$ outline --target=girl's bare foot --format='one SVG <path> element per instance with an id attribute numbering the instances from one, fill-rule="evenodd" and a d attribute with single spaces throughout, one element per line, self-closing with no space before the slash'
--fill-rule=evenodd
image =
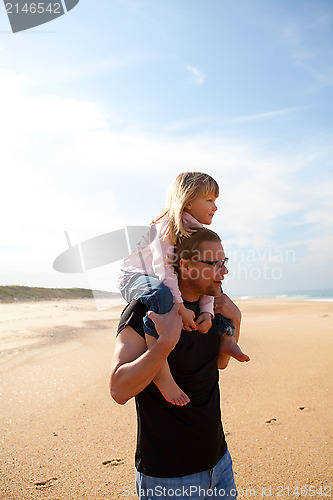
<path id="1" fill-rule="evenodd" d="M 244 354 L 238 345 L 234 337 L 232 336 L 225 335 L 221 337 L 220 338 L 220 343 L 219 350 L 221 353 L 229 355 L 237 360 L 241 362 L 246 362 L 250 361 L 250 359 L 248 355 Z"/>
<path id="2" fill-rule="evenodd" d="M 188 396 L 184 393 L 176 383 L 172 377 L 161 376 L 157 375 L 153 381 L 155 383 L 166 400 L 172 404 L 182 406 L 188 404 L 190 400 Z"/>

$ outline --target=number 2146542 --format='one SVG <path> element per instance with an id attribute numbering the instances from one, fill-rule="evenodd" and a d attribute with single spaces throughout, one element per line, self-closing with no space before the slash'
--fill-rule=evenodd
<path id="1" fill-rule="evenodd" d="M 54 14 L 62 14 L 61 8 L 61 4 L 58 2 L 41 2 L 37 3 L 5 3 L 7 14 L 17 14 L 21 13 L 26 14 L 41 14 L 45 13 Z"/>
<path id="2" fill-rule="evenodd" d="M 277 486 L 276 493 L 277 497 L 290 497 L 294 496 L 294 497 L 298 496 L 303 497 L 325 497 L 327 498 L 332 496 L 332 486 L 322 486 L 318 487 L 312 486 L 305 486 L 297 486 L 293 487 L 287 486 Z"/>

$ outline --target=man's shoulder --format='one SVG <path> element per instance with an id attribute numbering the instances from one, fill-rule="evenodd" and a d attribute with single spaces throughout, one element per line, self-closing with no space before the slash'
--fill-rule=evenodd
<path id="1" fill-rule="evenodd" d="M 119 322 L 117 332 L 117 336 L 125 327 L 130 326 L 134 330 L 141 336 L 144 337 L 143 323 L 143 319 L 147 311 L 147 307 L 139 301 L 133 300 L 125 307 L 121 314 Z"/>

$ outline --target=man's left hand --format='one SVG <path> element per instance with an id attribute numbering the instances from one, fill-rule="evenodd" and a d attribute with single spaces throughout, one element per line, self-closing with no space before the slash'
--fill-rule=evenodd
<path id="1" fill-rule="evenodd" d="M 241 318 L 241 312 L 234 302 L 225 294 L 223 293 L 215 298 L 214 301 L 214 310 L 215 314 L 220 314 L 226 318 L 231 320 L 234 327 L 240 326 Z"/>

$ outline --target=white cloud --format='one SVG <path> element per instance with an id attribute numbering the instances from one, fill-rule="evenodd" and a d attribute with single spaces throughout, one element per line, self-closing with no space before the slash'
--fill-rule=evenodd
<path id="1" fill-rule="evenodd" d="M 317 18 L 312 19 L 311 23 L 307 23 L 299 21 L 291 22 L 282 29 L 282 39 L 289 49 L 290 55 L 296 66 L 304 69 L 311 78 L 312 82 L 306 89 L 307 92 L 316 92 L 333 85 L 332 42 L 331 44 L 332 15 L 319 13 Z"/>
<path id="2" fill-rule="evenodd" d="M 278 110 L 271 111 L 245 116 L 243 116 L 237 117 L 233 119 L 228 123 L 240 123 L 256 121 L 260 120 L 265 119 L 273 118 L 277 116 L 293 113 L 302 110 L 307 109 L 304 107 L 292 107 L 294 108 L 289 108 Z"/>
<path id="3" fill-rule="evenodd" d="M 187 65 L 186 68 L 187 71 L 189 71 L 192 77 L 192 80 L 194 84 L 198 87 L 201 87 L 204 83 L 206 79 L 206 76 L 202 71 L 195 67 L 190 65 Z"/>

